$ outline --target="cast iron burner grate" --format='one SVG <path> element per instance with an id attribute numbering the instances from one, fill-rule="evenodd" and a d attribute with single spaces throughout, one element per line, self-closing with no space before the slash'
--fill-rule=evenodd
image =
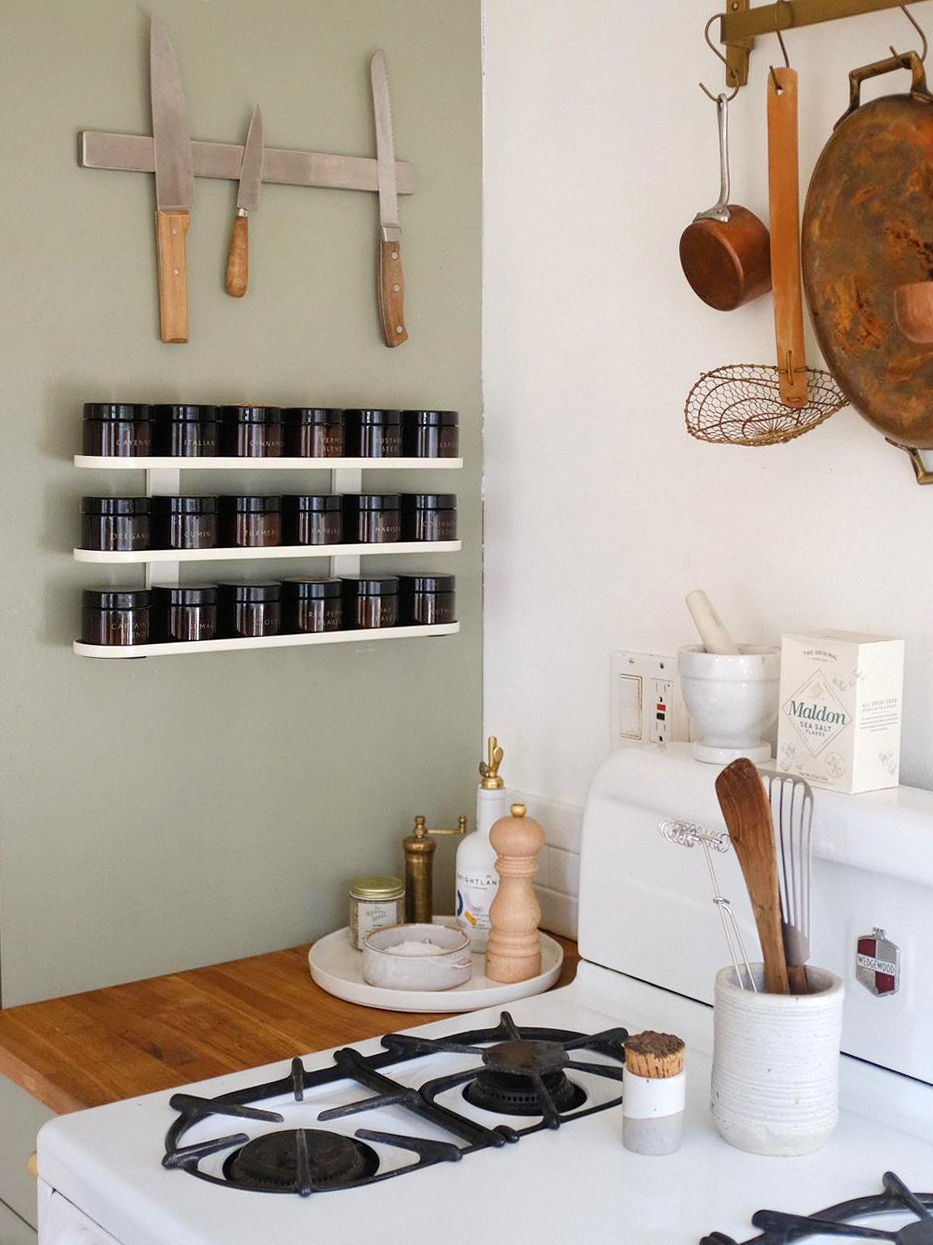
<path id="1" fill-rule="evenodd" d="M 510 1014 L 502 1012 L 498 1026 L 466 1032 L 438 1040 L 403 1034 L 385 1035 L 382 1052 L 367 1057 L 350 1047 L 336 1051 L 331 1066 L 308 1071 L 299 1059 L 293 1059 L 288 1077 L 208 1099 L 184 1093 L 174 1094 L 169 1105 L 180 1114 L 166 1134 L 163 1167 L 182 1170 L 210 1183 L 271 1193 L 309 1194 L 335 1189 L 367 1185 L 437 1163 L 456 1161 L 475 1151 L 517 1142 L 522 1136 L 619 1105 L 622 1095 L 586 1107 L 587 1093 L 567 1077 L 565 1069 L 615 1081 L 623 1079 L 625 1029 L 617 1028 L 589 1036 L 565 1030 L 516 1026 Z M 383 1107 L 403 1108 L 415 1127 L 419 1120 L 445 1131 L 454 1141 L 437 1141 L 415 1136 L 358 1129 L 354 1138 L 317 1129 L 267 1129 L 254 1139 L 242 1131 L 184 1145 L 183 1138 L 192 1127 L 208 1119 L 230 1117 L 270 1125 L 285 1123 L 282 1113 L 253 1105 L 288 1097 L 302 1102 L 306 1090 L 350 1079 L 371 1092 L 369 1096 L 342 1107 L 320 1112 L 317 1119 L 323 1122 Z M 467 1071 L 426 1081 L 417 1088 L 401 1084 L 382 1072 L 415 1059 L 446 1053 L 473 1054 L 483 1062 Z M 443 1092 L 464 1086 L 468 1100 L 486 1109 L 484 1094 L 504 1096 L 504 1104 L 490 1102 L 488 1108 L 504 1115 L 533 1117 L 525 1127 L 479 1122 L 436 1100 Z M 366 1141 L 412 1153 L 415 1160 L 387 1170 L 381 1168 L 379 1156 Z M 202 1160 L 229 1150 L 218 1175 L 201 1167 Z M 610 1062 L 591 1062 L 570 1057 L 575 1050 L 599 1053 Z M 924 1240 L 899 1245 L 929 1245 Z"/>
<path id="2" fill-rule="evenodd" d="M 812 1236 L 829 1235 L 851 1239 L 863 1239 L 892 1242 L 896 1245 L 933 1245 L 933 1193 L 915 1194 L 890 1170 L 883 1175 L 884 1193 L 850 1200 L 817 1212 L 810 1217 L 769 1210 L 759 1210 L 752 1216 L 752 1224 L 764 1230 L 761 1234 L 748 1240 L 744 1245 L 783 1245 Z M 889 1231 L 867 1227 L 850 1221 L 878 1214 L 897 1211 L 907 1212 L 915 1216 L 898 1230 Z M 733 1238 L 717 1231 L 701 1239 L 700 1245 L 737 1245 Z"/>

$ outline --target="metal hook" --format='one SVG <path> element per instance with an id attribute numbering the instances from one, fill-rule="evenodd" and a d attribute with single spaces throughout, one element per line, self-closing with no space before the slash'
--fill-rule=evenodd
<path id="1" fill-rule="evenodd" d="M 922 43 L 922 51 L 920 54 L 920 60 L 923 64 L 926 59 L 928 48 L 928 44 L 927 39 L 923 30 L 904 4 L 900 4 L 899 7 L 920 36 Z M 889 45 L 891 51 L 893 55 L 897 56 L 898 54 L 893 46 Z"/>
<path id="2" fill-rule="evenodd" d="M 732 74 L 725 56 L 712 42 L 709 35 L 709 31 L 713 22 L 722 17 L 721 13 L 716 13 L 709 19 L 704 28 L 704 38 L 708 46 L 726 67 L 727 73 L 731 79 Z M 720 95 L 711 92 L 701 81 L 698 85 L 712 102 L 717 103 Z M 737 84 L 726 97 L 729 102 L 737 96 L 739 88 Z"/>
<path id="3" fill-rule="evenodd" d="M 782 4 L 786 5 L 789 11 L 789 20 L 785 29 L 793 25 L 793 11 L 788 0 L 778 0 L 776 7 L 776 23 L 775 32 L 783 55 L 786 68 L 791 68 L 788 52 L 784 41 L 781 27 L 777 23 L 777 18 Z M 772 64 L 769 68 L 775 91 L 780 94 L 783 90 L 778 81 Z"/>

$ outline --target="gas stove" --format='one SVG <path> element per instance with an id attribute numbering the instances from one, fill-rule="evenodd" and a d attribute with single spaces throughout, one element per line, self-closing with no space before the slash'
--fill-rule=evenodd
<path id="1" fill-rule="evenodd" d="M 666 818 L 721 829 L 712 783 L 716 771 L 677 753 L 634 750 L 611 757 L 595 777 L 584 818 L 579 971 L 572 985 L 536 997 L 314 1055 L 60 1118 L 45 1127 L 39 1138 L 40 1245 L 67 1245 L 77 1231 L 84 1245 L 253 1245 L 269 1237 L 279 1245 L 351 1245 L 397 1231 L 409 1245 L 472 1242 L 481 1236 L 539 1245 L 620 1241 L 640 1245 L 751 1245 L 851 1235 L 907 1245 L 932 1245 L 929 1217 L 933 1184 L 933 990 L 926 990 L 933 961 L 933 934 L 928 917 L 933 890 L 933 798 L 917 792 L 889 801 L 816 795 L 813 960 L 843 975 L 848 990 L 839 1126 L 816 1155 L 772 1159 L 733 1149 L 718 1137 L 709 1112 L 712 978 L 728 957 L 702 857 L 658 833 Z M 686 1041 L 687 1109 L 682 1149 L 666 1158 L 631 1154 L 620 1143 L 625 1036 L 648 1028 L 678 1034 Z M 874 993 L 860 981 L 860 937 L 881 924 L 901 954 L 897 994 Z M 756 945 L 752 918 L 731 853 L 717 863 L 722 889 L 731 898 L 747 947 Z M 910 852 L 910 877 L 896 874 Z"/>

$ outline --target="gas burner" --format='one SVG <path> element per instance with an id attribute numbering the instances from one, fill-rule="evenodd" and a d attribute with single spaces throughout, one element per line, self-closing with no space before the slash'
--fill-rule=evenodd
<path id="1" fill-rule="evenodd" d="M 478 1108 L 505 1115 L 538 1116 L 542 1115 L 541 1092 L 552 1100 L 559 1115 L 578 1109 L 586 1102 L 586 1093 L 569 1079 L 562 1070 L 571 1062 L 560 1042 L 518 1038 L 499 1043 L 485 1050 L 482 1057 L 486 1068 L 464 1087 L 463 1094 L 465 1099 Z"/>
<path id="2" fill-rule="evenodd" d="M 251 1189 L 296 1192 L 304 1196 L 318 1190 L 345 1186 L 372 1177 L 379 1168 L 379 1158 L 372 1148 L 352 1138 L 323 1130 L 311 1129 L 286 1129 L 262 1135 L 232 1153 L 225 1161 L 223 1170 L 229 1184 Z"/>
<path id="3" fill-rule="evenodd" d="M 915 1194 L 890 1170 L 883 1175 L 884 1193 L 850 1200 L 806 1216 L 761 1209 L 752 1216 L 752 1224 L 764 1230 L 761 1234 L 748 1240 L 744 1245 L 782 1245 L 811 1236 L 830 1235 L 851 1239 L 868 1239 L 889 1241 L 897 1245 L 933 1245 L 933 1193 Z M 865 1227 L 852 1221 L 877 1214 L 906 1211 L 915 1216 L 895 1232 Z M 737 1245 L 733 1238 L 717 1231 L 701 1239 L 700 1245 Z"/>

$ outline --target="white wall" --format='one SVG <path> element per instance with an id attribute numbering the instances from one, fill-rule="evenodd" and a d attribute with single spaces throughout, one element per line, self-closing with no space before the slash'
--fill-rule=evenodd
<path id="1" fill-rule="evenodd" d="M 782 632 L 807 627 L 853 628 L 904 636 L 907 652 L 902 782 L 933 786 L 933 645 L 928 540 L 933 531 L 933 488 L 917 487 L 907 459 L 850 409 L 790 445 L 761 449 L 711 446 L 688 437 L 682 415 L 686 394 L 701 371 L 729 362 L 774 362 L 770 298 L 725 315 L 698 301 L 680 271 L 677 246 L 681 230 L 718 192 L 715 110 L 696 87 L 699 77 L 720 90 L 720 65 L 703 44 L 702 27 L 713 7 L 695 0 L 637 4 L 630 0 L 486 0 L 485 396 L 486 520 L 485 723 L 504 743 L 508 784 L 578 805 L 608 742 L 609 652 L 614 647 L 670 652 L 694 639 L 682 597 L 692 587 L 705 586 L 740 640 L 777 643 Z M 917 42 L 905 18 L 897 10 L 789 33 L 787 45 L 800 77 L 802 187 L 847 98 L 847 71 Z M 732 108 L 733 198 L 767 219 L 765 74 L 780 53 L 773 36 L 755 47 L 749 81 Z M 866 88 L 868 96 L 906 88 L 906 73 Z M 912 8 L 933 33 L 930 4 Z"/>

